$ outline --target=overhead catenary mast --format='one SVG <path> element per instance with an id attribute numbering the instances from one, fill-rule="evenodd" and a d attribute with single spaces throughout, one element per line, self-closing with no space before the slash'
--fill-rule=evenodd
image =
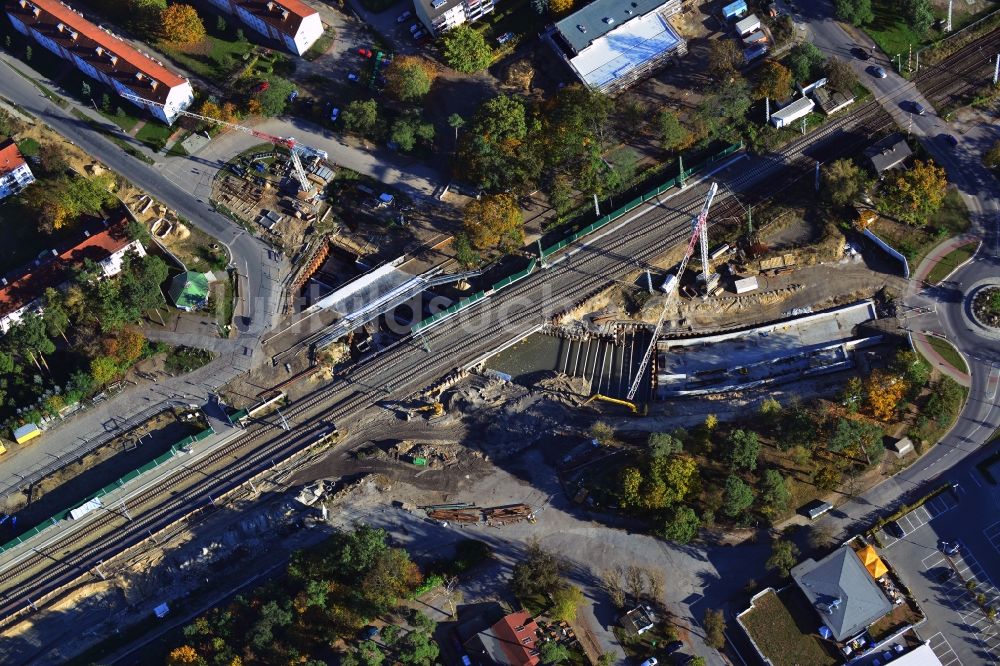
<path id="1" fill-rule="evenodd" d="M 242 125 L 179 109 L 177 113 L 185 116 L 212 123 L 249 134 L 278 146 L 286 147 L 289 151 L 294 175 L 299 184 L 301 192 L 312 192 L 315 188 L 309 180 L 300 156 L 304 155 L 308 158 L 317 158 L 326 159 L 327 155 L 325 151 L 315 149 L 297 142 L 294 138 L 279 137 Z M 120 96 L 137 103 L 155 106 L 164 107 L 163 104 L 128 93 L 119 92 Z"/>

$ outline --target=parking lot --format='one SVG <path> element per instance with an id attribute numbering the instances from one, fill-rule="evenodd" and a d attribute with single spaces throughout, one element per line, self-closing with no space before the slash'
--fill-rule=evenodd
<path id="1" fill-rule="evenodd" d="M 920 635 L 929 640 L 932 649 L 944 666 L 1000 663 L 1000 631 L 983 609 L 1000 605 L 1000 593 L 993 583 L 1000 571 L 1000 521 L 983 528 L 982 518 L 996 513 L 975 510 L 994 506 L 995 486 L 958 485 L 889 525 L 879 533 L 886 559 L 909 589 L 928 618 L 918 629 Z"/>

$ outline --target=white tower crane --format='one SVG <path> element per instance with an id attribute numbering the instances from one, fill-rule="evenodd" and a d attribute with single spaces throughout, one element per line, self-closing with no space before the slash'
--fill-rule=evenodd
<path id="1" fill-rule="evenodd" d="M 709 283 L 709 266 L 707 232 L 707 223 L 709 211 L 718 189 L 717 183 L 712 182 L 701 210 L 698 215 L 693 221 L 693 231 L 684 255 L 677 270 L 676 274 L 669 275 L 662 286 L 662 290 L 666 292 L 666 300 L 656 325 L 649 345 L 643 357 L 634 380 L 627 395 L 628 401 L 633 401 L 641 383 L 646 369 L 655 351 L 657 340 L 661 332 L 669 307 L 673 300 L 674 295 L 678 292 L 680 281 L 691 257 L 696 243 L 701 243 L 702 275 L 707 287 Z"/>
<path id="2" fill-rule="evenodd" d="M 308 158 L 316 158 L 327 159 L 327 152 L 298 143 L 294 138 L 277 137 L 246 126 L 217 119 L 180 109 L 177 113 L 189 117 L 213 123 L 243 132 L 277 145 L 287 148 L 289 152 L 294 174 L 302 192 L 311 192 L 314 188 L 313 184 L 309 181 L 300 156 L 304 155 Z M 119 92 L 120 96 L 141 104 L 163 107 L 163 104 L 128 93 Z"/>

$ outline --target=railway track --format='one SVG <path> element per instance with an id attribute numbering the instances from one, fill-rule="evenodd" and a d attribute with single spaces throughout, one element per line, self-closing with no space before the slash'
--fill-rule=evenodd
<path id="1" fill-rule="evenodd" d="M 85 530 L 76 530 L 54 544 L 29 549 L 0 574 L 0 613 L 5 624 L 66 585 L 88 574 L 99 575 L 95 567 L 185 516 L 210 505 L 209 498 L 244 483 L 279 458 L 283 459 L 308 447 L 334 422 L 343 423 L 388 394 L 383 381 L 388 375 L 403 379 L 387 390 L 402 396 L 473 360 L 500 339 L 510 340 L 533 328 L 540 320 L 573 303 L 576 296 L 595 292 L 613 281 L 613 276 L 633 271 L 688 237 L 691 214 L 701 205 L 703 191 L 695 187 L 652 210 L 664 212 L 638 214 L 629 227 L 592 245 L 586 239 L 568 248 L 577 254 L 547 270 L 536 272 L 507 290 L 450 318 L 449 325 L 432 328 L 422 335 L 432 352 L 408 337 L 397 342 L 371 360 L 354 368 L 344 380 L 336 381 L 295 402 L 285 412 L 285 418 L 296 425 L 293 431 L 274 435 L 274 429 L 260 424 L 197 461 L 197 467 L 182 467 L 160 485 L 144 489 L 129 498 L 130 517 L 111 511 L 89 519 Z M 739 193 L 746 203 L 756 204 L 775 192 L 752 189 L 764 179 L 783 181 L 779 190 L 811 175 L 813 163 L 853 152 L 894 123 L 874 99 L 847 115 L 785 146 L 780 154 L 770 155 L 749 167 L 729 184 L 730 191 Z M 979 74 L 955 78 L 953 68 L 974 65 L 982 50 L 1000 46 L 1000 30 L 950 56 L 915 81 L 931 99 L 954 95 L 977 85 Z M 504 305 L 519 299 L 531 305 L 484 326 L 476 335 L 477 344 L 470 344 L 467 336 L 453 336 L 456 330 L 497 313 Z M 714 212 L 715 218 L 742 217 L 743 205 L 727 191 Z M 212 468 L 232 458 L 221 470 Z M 657 229 L 658 237 L 648 238 Z"/>

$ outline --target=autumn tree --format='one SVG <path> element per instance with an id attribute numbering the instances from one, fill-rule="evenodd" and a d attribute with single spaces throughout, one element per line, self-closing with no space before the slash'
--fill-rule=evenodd
<path id="1" fill-rule="evenodd" d="M 643 477 L 641 472 L 635 467 L 628 467 L 622 470 L 620 482 L 621 486 L 621 506 L 624 508 L 639 507 L 641 503 L 641 498 L 640 489 L 643 483 Z"/>
<path id="2" fill-rule="evenodd" d="M 423 98 L 430 90 L 435 74 L 433 66 L 421 57 L 404 55 L 395 58 L 386 71 L 386 90 L 399 101 L 411 101 Z"/>
<path id="3" fill-rule="evenodd" d="M 850 159 L 838 159 L 823 167 L 821 173 L 822 192 L 834 204 L 838 206 L 846 206 L 860 196 L 868 186 L 868 180 L 864 172 Z"/>
<path id="4" fill-rule="evenodd" d="M 907 387 L 904 379 L 900 376 L 877 368 L 866 378 L 865 387 L 868 408 L 871 414 L 878 420 L 887 421 L 895 414 L 896 409 L 906 392 Z"/>
<path id="5" fill-rule="evenodd" d="M 508 193 L 484 196 L 480 200 L 470 202 L 466 207 L 464 213 L 464 229 L 476 249 L 483 250 L 493 248 L 508 251 L 520 245 L 523 240 L 523 220 L 515 196 Z"/>
<path id="6" fill-rule="evenodd" d="M 167 661 L 168 666 L 184 666 L 201 663 L 203 660 L 192 646 L 188 645 L 183 645 L 176 648 L 169 653 Z"/>
<path id="7" fill-rule="evenodd" d="M 569 584 L 564 583 L 555 590 L 551 595 L 553 606 L 549 614 L 555 619 L 570 622 L 575 621 L 578 607 L 584 603 L 584 596 L 582 592 L 579 588 Z"/>
<path id="8" fill-rule="evenodd" d="M 527 110 L 523 101 L 515 96 L 499 95 L 484 102 L 476 112 L 459 145 L 457 164 L 461 165 L 463 176 L 491 191 L 511 189 L 521 184 L 531 176 L 533 165 L 528 147 L 529 123 Z"/>
<path id="9" fill-rule="evenodd" d="M 550 11 L 557 16 L 565 14 L 571 11 L 574 4 L 574 0 L 549 0 L 548 6 Z"/>
<path id="10" fill-rule="evenodd" d="M 798 562 L 799 551 L 798 547 L 793 543 L 784 539 L 778 538 L 773 541 L 771 554 L 766 563 L 768 569 L 776 571 L 781 576 L 786 578 L 789 574 L 790 570 Z"/>
<path id="11" fill-rule="evenodd" d="M 736 42 L 731 39 L 717 39 L 711 41 L 708 62 L 708 68 L 711 74 L 717 79 L 724 82 L 730 81 L 737 74 L 737 69 L 743 62 L 743 54 Z"/>
<path id="12" fill-rule="evenodd" d="M 142 355 L 146 347 L 146 339 L 140 330 L 130 327 L 122 331 L 118 338 L 118 347 L 117 354 L 118 358 L 123 364 L 130 365 L 139 359 Z"/>
<path id="13" fill-rule="evenodd" d="M 117 377 L 120 372 L 118 365 L 115 359 L 108 356 L 99 356 L 91 360 L 90 365 L 91 374 L 96 385 L 105 386 Z"/>
<path id="14" fill-rule="evenodd" d="M 792 89 L 792 72 L 785 66 L 774 60 L 767 60 L 758 72 L 758 81 L 755 93 L 758 98 L 783 99 L 789 95 Z"/>
<path id="15" fill-rule="evenodd" d="M 474 73 L 486 68 L 492 61 L 493 53 L 491 48 L 481 33 L 467 24 L 461 24 L 445 33 L 443 40 L 443 54 L 446 62 L 451 68 L 463 73 L 469 74 Z"/>
<path id="16" fill-rule="evenodd" d="M 725 616 L 722 610 L 706 609 L 703 621 L 706 643 L 719 651 L 725 647 L 725 629 L 726 627 Z"/>
<path id="17" fill-rule="evenodd" d="M 825 67 L 825 72 L 828 83 L 833 89 L 843 92 L 846 94 L 851 94 L 858 83 L 858 78 L 856 73 L 849 63 L 839 57 L 833 56 L 827 60 Z"/>
<path id="18" fill-rule="evenodd" d="M 884 187 L 883 194 L 878 203 L 879 211 L 907 223 L 920 227 L 926 225 L 928 218 L 939 210 L 947 192 L 947 177 L 944 169 L 929 161 L 916 160 L 912 168 L 900 172 L 889 178 Z"/>
<path id="19" fill-rule="evenodd" d="M 184 4 L 172 4 L 161 12 L 161 33 L 166 41 L 182 45 L 188 45 L 201 42 L 207 35 L 202 21 L 194 7 Z"/>

